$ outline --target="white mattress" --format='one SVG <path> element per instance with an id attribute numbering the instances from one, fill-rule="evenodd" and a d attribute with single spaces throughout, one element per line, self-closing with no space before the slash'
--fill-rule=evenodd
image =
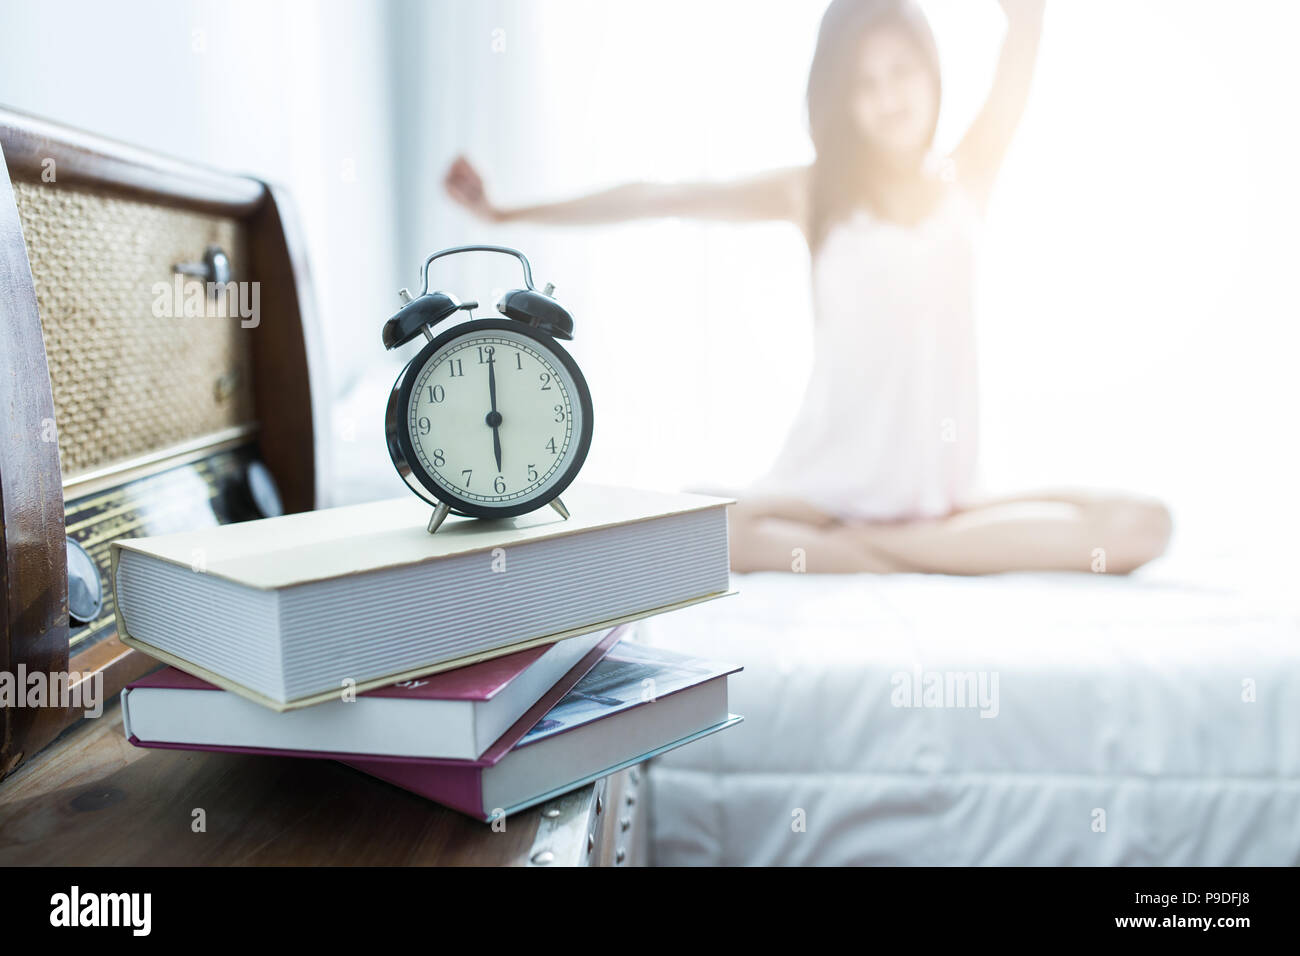
<path id="1" fill-rule="evenodd" d="M 660 864 L 1300 864 L 1300 620 L 1286 563 L 1266 576 L 1245 572 L 1239 563 L 1202 560 L 1127 579 L 1103 575 L 1022 574 L 983 578 L 753 574 L 733 579 L 741 595 L 651 620 L 641 630 L 645 641 L 743 663 L 746 671 L 732 679 L 732 710 L 747 717 L 741 726 L 658 760 L 650 771 L 652 858 Z M 984 672 L 988 690 L 997 674 L 997 716 L 981 717 L 979 708 L 894 707 L 891 697 L 918 668 L 923 673 Z M 1254 703 L 1243 700 L 1246 681 L 1254 681 Z"/>

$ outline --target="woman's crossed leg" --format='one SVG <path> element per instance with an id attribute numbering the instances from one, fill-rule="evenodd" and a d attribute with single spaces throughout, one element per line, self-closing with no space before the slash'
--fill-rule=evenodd
<path id="1" fill-rule="evenodd" d="M 810 573 L 915 572 L 973 575 L 1023 570 L 1084 571 L 1126 574 L 1165 552 L 1172 526 L 1168 510 L 1158 501 L 1130 496 L 1053 491 L 977 503 L 942 518 L 883 523 L 839 519 L 794 499 L 758 499 L 741 501 L 730 510 L 732 568 L 737 571 L 805 571 Z"/>

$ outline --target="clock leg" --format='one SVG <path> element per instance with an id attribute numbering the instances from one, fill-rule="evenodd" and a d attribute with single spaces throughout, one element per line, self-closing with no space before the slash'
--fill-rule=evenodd
<path id="1" fill-rule="evenodd" d="M 445 503 L 439 503 L 436 507 L 428 522 L 427 529 L 429 534 L 434 534 L 450 512 L 450 506 Z"/>
<path id="2" fill-rule="evenodd" d="M 551 507 L 566 520 L 570 517 L 570 513 L 567 508 L 563 503 L 561 499 L 557 497 L 550 502 Z"/>

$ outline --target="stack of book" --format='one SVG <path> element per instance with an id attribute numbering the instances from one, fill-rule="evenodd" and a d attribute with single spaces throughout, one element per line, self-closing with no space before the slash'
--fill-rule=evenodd
<path id="1" fill-rule="evenodd" d="M 406 499 L 291 515 L 173 535 L 116 541 L 111 558 L 120 639 L 169 665 L 129 685 L 122 693 L 124 729 L 136 746 L 240 752 L 335 760 L 483 820 L 509 814 L 740 722 L 728 709 L 727 678 L 740 668 L 626 641 L 634 621 L 730 593 L 725 499 L 578 485 L 565 494 L 572 517 L 566 521 L 548 510 L 501 522 L 451 518 L 432 536 L 425 531 L 428 506 Z"/>

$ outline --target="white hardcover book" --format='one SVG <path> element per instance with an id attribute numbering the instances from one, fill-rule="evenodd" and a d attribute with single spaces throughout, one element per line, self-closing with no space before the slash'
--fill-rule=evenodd
<path id="1" fill-rule="evenodd" d="M 112 543 L 113 581 L 119 635 L 124 642 L 200 678 L 277 710 L 302 706 L 575 636 L 729 593 L 726 499 L 577 484 L 564 494 L 572 517 L 566 521 L 548 509 L 502 521 L 450 518 L 434 536 L 424 530 L 430 507 L 410 498 L 304 513 L 153 538 L 125 539 Z"/>

